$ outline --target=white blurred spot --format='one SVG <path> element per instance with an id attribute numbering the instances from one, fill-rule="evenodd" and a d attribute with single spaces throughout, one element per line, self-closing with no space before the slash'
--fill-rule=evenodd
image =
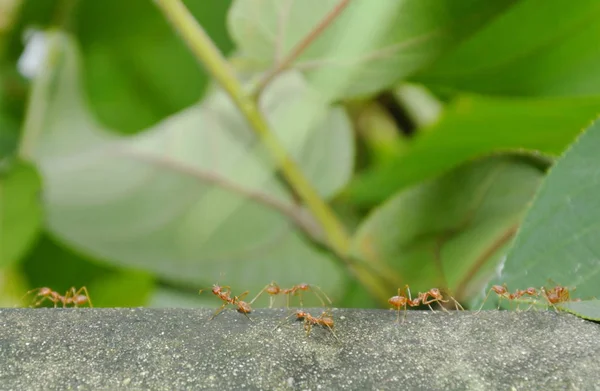
<path id="1" fill-rule="evenodd" d="M 25 48 L 17 63 L 17 67 L 20 73 L 26 78 L 31 79 L 38 75 L 42 66 L 43 66 L 47 51 L 48 46 L 47 37 L 44 32 L 37 30 L 27 30 L 24 37 L 26 42 Z"/>

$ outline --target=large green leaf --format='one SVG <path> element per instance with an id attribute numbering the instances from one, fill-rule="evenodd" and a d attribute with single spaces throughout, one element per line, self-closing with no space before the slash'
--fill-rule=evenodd
<path id="1" fill-rule="evenodd" d="M 99 1 L 79 1 L 76 13 L 76 33 L 82 48 L 83 58 L 86 69 L 85 84 L 92 109 L 101 121 L 114 129 L 127 132 L 138 131 L 147 127 L 197 101 L 205 89 L 208 78 L 180 37 L 176 34 L 152 1 L 144 0 L 103 0 Z M 232 45 L 225 29 L 225 16 L 231 0 L 186 0 L 186 5 L 222 51 L 228 52 Z"/>
<path id="2" fill-rule="evenodd" d="M 506 250 L 527 205 L 541 181 L 541 172 L 522 159 L 510 157 L 493 157 L 465 165 L 435 180 L 426 182 L 401 192 L 373 212 L 358 230 L 353 242 L 353 248 L 356 254 L 371 262 L 385 263 L 395 268 L 406 283 L 414 290 L 427 290 L 433 287 L 441 288 L 445 285 L 462 300 L 472 294 L 472 290 L 481 287 L 480 278 L 488 277 Z"/>
<path id="3" fill-rule="evenodd" d="M 597 237 L 600 230 L 600 204 L 597 197 L 600 192 L 600 121 L 596 121 L 569 149 L 553 168 L 542 185 L 525 219 L 512 248 L 508 255 L 501 274 L 495 281 L 506 282 L 511 289 L 547 285 L 549 280 L 567 287 L 576 287 L 577 296 L 584 298 L 598 296 L 600 281 L 600 242 Z"/>
<path id="4" fill-rule="evenodd" d="M 410 0 L 388 1 L 354 0 L 345 8 L 337 19 L 310 46 L 294 63 L 295 68 L 304 70 L 308 78 L 329 99 L 374 93 L 413 73 L 456 45 L 515 2 L 514 0 L 489 1 L 485 0 Z M 228 18 L 230 34 L 245 56 L 264 69 L 272 66 L 291 52 L 340 1 L 336 0 L 237 0 L 232 5 Z"/>
<path id="5" fill-rule="evenodd" d="M 29 165 L 21 162 L 11 163 L 5 160 L 0 160 L 0 268 L 6 267 L 18 261 L 28 249 L 32 242 L 36 238 L 41 224 L 42 212 L 39 198 L 40 194 L 40 179 L 35 169 Z"/>
<path id="6" fill-rule="evenodd" d="M 261 145 L 222 91 L 213 88 L 204 102 L 188 108 L 139 135 L 128 137 L 118 137 L 98 125 L 88 113 L 79 96 L 77 53 L 70 38 L 58 34 L 54 39 L 58 52 L 47 73 L 40 75 L 33 96 L 48 107 L 39 121 L 41 128 L 36 130 L 32 120 L 26 134 L 39 134 L 33 153 L 45 179 L 48 224 L 53 233 L 74 246 L 121 265 L 139 267 L 169 279 L 195 283 L 219 280 L 222 273 L 232 285 L 252 282 L 256 288 L 272 279 L 302 279 L 318 284 L 329 280 L 334 286 L 341 282 L 338 267 L 326 256 L 309 247 L 290 222 L 289 214 L 306 221 L 307 216 L 279 181 L 273 164 L 262 150 Z M 265 92 L 261 104 L 274 130 L 323 197 L 331 197 L 345 184 L 352 172 L 353 146 L 349 122 L 341 108 L 328 108 L 305 84 L 299 74 L 292 72 L 283 75 Z M 46 86 L 53 89 L 48 97 L 39 92 Z"/>
<path id="7" fill-rule="evenodd" d="M 352 183 L 349 192 L 355 201 L 373 203 L 382 201 L 401 189 L 446 171 L 469 159 L 498 151 L 517 150 L 531 150 L 554 156 L 559 155 L 589 121 L 600 113 L 600 98 L 511 99 L 466 95 L 459 98 L 449 107 L 438 123 L 418 134 L 407 151 L 388 164 L 374 168 L 362 174 Z"/>
<path id="8" fill-rule="evenodd" d="M 474 92 L 510 95 L 551 95 L 555 96 L 600 94 L 600 73 L 596 72 L 600 65 L 600 47 L 597 40 L 600 35 L 600 3 L 596 0 L 578 0 L 568 4 L 560 1 L 524 0 L 516 3 L 513 7 L 463 43 L 457 49 L 417 75 L 415 80 L 437 87 L 443 86 Z"/>

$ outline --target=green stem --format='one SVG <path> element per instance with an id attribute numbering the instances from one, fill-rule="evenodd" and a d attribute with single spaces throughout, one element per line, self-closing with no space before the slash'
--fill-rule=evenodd
<path id="1" fill-rule="evenodd" d="M 195 55 L 204 65 L 208 71 L 223 87 L 276 161 L 286 179 L 322 225 L 329 244 L 338 255 L 345 255 L 349 248 L 349 237 L 345 229 L 331 209 L 320 197 L 312 185 L 288 155 L 285 149 L 270 130 L 266 120 L 254 102 L 246 94 L 230 65 L 203 29 L 189 12 L 181 0 L 156 0 L 158 5 L 180 34 Z"/>
<path id="2" fill-rule="evenodd" d="M 307 206 L 322 227 L 325 234 L 325 238 L 330 250 L 346 265 L 351 273 L 376 297 L 383 303 L 387 303 L 390 280 L 390 276 L 374 271 L 372 266 L 349 255 L 350 239 L 344 227 L 330 207 L 324 202 L 275 136 L 270 130 L 266 120 L 251 95 L 247 95 L 229 63 L 222 55 L 210 38 L 180 0 L 155 0 L 158 6 L 166 17 L 172 24 L 197 58 L 205 67 L 210 74 L 218 81 L 244 116 L 276 162 L 286 180 Z"/>

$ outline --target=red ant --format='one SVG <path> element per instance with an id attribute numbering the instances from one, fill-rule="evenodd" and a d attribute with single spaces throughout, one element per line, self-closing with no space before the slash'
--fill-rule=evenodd
<path id="1" fill-rule="evenodd" d="M 556 304 L 572 301 L 580 301 L 580 299 L 572 299 L 570 296 L 570 291 L 568 288 L 558 285 L 548 291 L 545 287 L 541 287 L 541 293 L 550 305 L 557 311 Z"/>
<path id="2" fill-rule="evenodd" d="M 480 312 L 492 291 L 496 293 L 500 299 L 504 298 L 510 300 L 518 300 L 525 296 L 529 296 L 531 298 L 538 298 L 542 296 L 545 298 L 549 305 L 556 309 L 555 304 L 571 301 L 569 289 L 558 285 L 549 290 L 543 287 L 539 291 L 532 287 L 527 288 L 524 290 L 517 289 L 514 294 L 509 292 L 505 284 L 501 285 L 494 285 L 488 292 L 480 308 L 477 312 Z M 536 303 L 534 300 L 528 308 L 532 308 Z M 500 307 L 500 300 L 498 304 L 498 310 Z"/>
<path id="3" fill-rule="evenodd" d="M 253 320 L 247 314 L 253 311 L 249 303 L 241 300 L 248 295 L 249 291 L 246 291 L 240 295 L 231 297 L 231 290 L 229 286 L 219 286 L 218 284 L 214 284 L 210 291 L 225 303 L 217 310 L 209 320 L 213 319 L 226 308 L 227 305 L 231 305 L 235 306 L 237 311 L 243 314 L 251 321 Z M 198 292 L 202 294 L 203 289 Z"/>
<path id="4" fill-rule="evenodd" d="M 482 309 L 490 295 L 493 291 L 499 298 L 498 305 L 497 309 L 500 309 L 501 299 L 503 298 L 511 301 L 520 299 L 524 296 L 539 297 L 539 292 L 535 288 L 531 287 L 521 290 L 517 289 L 514 293 L 510 293 L 505 283 L 502 285 L 493 285 L 488 292 L 480 308 L 476 313 L 479 313 Z"/>
<path id="5" fill-rule="evenodd" d="M 66 292 L 64 296 L 53 290 L 47 287 L 37 288 L 27 292 L 24 297 L 34 292 L 37 292 L 32 301 L 32 306 L 37 307 L 47 300 L 53 303 L 56 308 L 60 302 L 63 304 L 63 308 L 65 308 L 69 305 L 76 307 L 83 305 L 87 303 L 89 307 L 93 307 L 87 288 L 84 286 L 78 290 L 74 287 L 72 287 Z M 39 300 L 35 301 L 37 298 L 41 298 Z"/>
<path id="6" fill-rule="evenodd" d="M 313 326 L 318 325 L 328 328 L 331 332 L 334 337 L 339 341 L 339 340 L 333 329 L 334 325 L 334 321 L 332 317 L 329 312 L 325 311 L 318 317 L 314 317 L 309 312 L 298 310 L 286 317 L 283 321 L 278 324 L 275 328 L 276 329 L 286 320 L 292 316 L 296 316 L 297 320 L 304 320 L 304 327 L 307 336 L 309 336 Z"/>
<path id="7" fill-rule="evenodd" d="M 447 303 L 451 300 L 444 300 L 441 291 L 437 288 L 433 288 L 428 291 L 423 293 L 419 293 L 418 296 L 420 300 L 422 305 L 427 305 L 431 311 L 434 311 L 432 307 L 431 308 L 431 303 L 437 302 L 444 311 L 448 312 L 446 308 L 444 307 L 442 303 Z M 462 306 L 457 300 L 450 296 L 450 298 L 453 302 L 456 310 L 465 310 Z M 409 295 L 410 297 L 410 290 Z M 431 299 L 428 298 L 431 297 Z"/>
<path id="8" fill-rule="evenodd" d="M 508 290 L 505 283 L 504 285 L 493 285 L 488 292 L 482 303 L 481 307 L 479 309 L 476 313 L 478 313 L 482 310 L 490 295 L 493 292 L 497 294 L 499 298 L 498 307 L 499 310 L 500 306 L 500 300 L 503 298 L 507 298 L 505 299 L 511 300 L 511 295 L 508 291 Z"/>
<path id="9" fill-rule="evenodd" d="M 274 282 L 272 282 L 266 286 L 250 301 L 250 305 L 265 292 L 269 295 L 270 300 L 269 309 L 273 306 L 275 296 L 281 294 L 286 295 L 286 307 L 289 308 L 290 296 L 299 296 L 300 306 L 303 307 L 302 292 L 311 291 L 320 301 L 323 307 L 326 307 L 323 296 L 331 306 L 331 300 L 323 291 L 320 287 L 303 283 L 290 287 L 292 288 L 284 289 L 280 288 L 278 284 Z"/>
<path id="10" fill-rule="evenodd" d="M 431 303 L 437 302 L 444 311 L 448 312 L 441 303 L 446 303 L 450 300 L 444 300 L 443 296 L 438 288 L 433 288 L 425 292 L 419 292 L 416 298 L 412 298 L 409 286 L 405 285 L 404 289 L 407 294 L 403 295 L 400 288 L 398 288 L 398 294 L 388 299 L 388 303 L 397 309 L 397 322 L 399 322 L 400 307 L 404 307 L 404 320 L 406 315 L 407 306 L 416 307 L 423 305 L 427 305 L 434 312 Z M 455 304 L 456 309 L 465 309 L 455 299 L 451 297 Z"/>

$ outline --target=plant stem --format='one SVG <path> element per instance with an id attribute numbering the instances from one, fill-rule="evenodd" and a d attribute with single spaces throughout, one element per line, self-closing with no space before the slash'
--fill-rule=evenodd
<path id="1" fill-rule="evenodd" d="M 312 185 L 289 156 L 285 149 L 270 130 L 266 120 L 254 101 L 246 95 L 232 68 L 206 33 L 189 12 L 181 0 L 155 0 L 158 6 L 169 20 L 190 48 L 193 53 L 203 64 L 207 70 L 222 86 L 231 98 L 277 163 L 285 178 L 305 203 L 322 226 L 329 246 L 340 258 L 345 259 L 349 249 L 350 239 L 343 226 L 329 206 L 322 200 Z"/>

